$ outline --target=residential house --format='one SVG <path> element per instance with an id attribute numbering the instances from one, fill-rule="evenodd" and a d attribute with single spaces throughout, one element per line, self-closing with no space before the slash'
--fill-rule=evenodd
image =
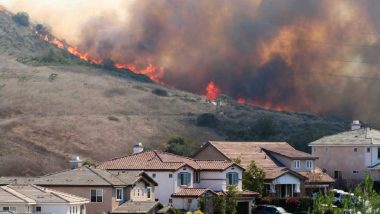
<path id="1" fill-rule="evenodd" d="M 89 202 L 86 206 L 87 213 L 95 214 L 110 213 L 133 213 L 144 210 L 147 213 L 154 213 L 163 207 L 155 199 L 155 190 L 157 183 L 145 173 L 139 170 L 126 172 L 122 171 L 116 173 L 112 173 L 105 170 L 85 166 L 78 168 L 51 174 L 37 178 L 0 178 L 0 184 L 13 183 L 32 183 L 41 186 L 87 198 Z"/>
<path id="2" fill-rule="evenodd" d="M 0 186 L 0 210 L 5 212 L 16 213 L 30 213 L 61 214 L 86 214 L 85 205 L 89 200 L 85 198 L 65 193 L 51 189 L 49 189 L 29 184 L 12 184 L 5 186 Z"/>
<path id="3" fill-rule="evenodd" d="M 330 177 L 322 172 L 319 168 L 315 166 L 315 160 L 318 158 L 307 153 L 296 150 L 286 142 L 221 142 L 209 141 L 192 157 L 197 160 L 210 160 L 239 161 L 243 167 L 247 169 L 253 160 L 257 166 L 264 170 L 265 174 L 265 181 L 266 193 L 269 195 L 275 195 L 280 197 L 295 196 L 307 193 L 306 189 L 310 192 L 319 189 L 325 190 L 335 181 Z"/>
<path id="4" fill-rule="evenodd" d="M 380 181 L 380 131 L 366 127 L 362 127 L 358 120 L 352 122 L 351 130 L 328 136 L 323 137 L 309 144 L 313 155 L 319 157 L 316 163 L 322 168 L 331 176 L 338 180 L 344 186 L 349 187 L 355 185 L 362 180 L 367 172 L 370 172 L 373 176 L 375 181 Z"/>
<path id="5" fill-rule="evenodd" d="M 250 213 L 252 202 L 257 193 L 242 191 L 242 176 L 243 168 L 231 161 L 227 160 L 196 160 L 156 150 L 145 152 L 141 150 L 136 151 L 134 148 L 135 154 L 127 155 L 123 157 L 112 159 L 99 164 L 96 168 L 105 169 L 113 173 L 124 171 L 143 170 L 159 184 L 156 188 L 156 196 L 159 201 L 166 205 L 172 205 L 179 209 L 188 210 L 196 210 L 199 206 L 199 197 L 211 191 L 221 193 L 226 191 L 228 185 L 236 185 L 241 195 L 239 202 L 242 211 L 239 213 Z"/>

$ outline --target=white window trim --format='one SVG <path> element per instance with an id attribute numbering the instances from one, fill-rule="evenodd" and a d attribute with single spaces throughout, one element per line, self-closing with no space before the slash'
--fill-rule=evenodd
<path id="1" fill-rule="evenodd" d="M 17 212 L 17 207 L 7 206 L 3 206 L 2 209 L 2 211 L 10 211 Z M 4 210 L 4 208 L 8 208 L 8 210 Z M 15 209 L 10 209 L 13 208 Z"/>
<path id="2" fill-rule="evenodd" d="M 305 164 L 307 169 L 312 169 L 313 167 L 313 161 L 311 160 L 306 160 L 306 164 Z"/>
<path id="3" fill-rule="evenodd" d="M 116 201 L 123 201 L 124 199 L 124 192 L 123 188 L 116 188 Z M 121 198 L 118 198 L 118 190 L 122 191 L 121 192 Z"/>
<path id="4" fill-rule="evenodd" d="M 294 168 L 296 169 L 300 169 L 301 167 L 301 161 L 299 160 L 294 160 Z"/>

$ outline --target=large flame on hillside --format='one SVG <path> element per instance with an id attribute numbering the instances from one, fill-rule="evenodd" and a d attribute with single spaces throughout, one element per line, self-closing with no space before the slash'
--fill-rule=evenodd
<path id="1" fill-rule="evenodd" d="M 380 77 L 380 23 L 378 16 L 380 9 L 380 1 L 368 0 L 283 0 L 212 0 L 204 1 L 184 0 L 180 1 L 164 0 L 143 0 L 124 7 L 126 18 L 113 16 L 112 11 L 104 12 L 103 16 L 89 17 L 88 22 L 82 26 L 82 33 L 75 39 L 80 41 L 76 48 L 70 49 L 78 57 L 94 63 L 101 63 L 102 59 L 112 59 L 118 68 L 126 68 L 136 73 L 148 75 L 155 82 L 204 95 L 213 100 L 221 92 L 234 98 L 237 102 L 261 106 L 278 110 L 305 111 L 329 114 L 337 114 L 349 118 L 356 117 L 364 120 L 380 122 L 380 116 L 376 116 L 380 105 L 380 85 L 378 81 Z M 52 29 L 61 27 L 51 23 Z M 52 15 L 55 8 L 48 8 Z M 124 5 L 117 5 L 119 10 Z M 60 43 L 54 42 L 59 47 Z"/>

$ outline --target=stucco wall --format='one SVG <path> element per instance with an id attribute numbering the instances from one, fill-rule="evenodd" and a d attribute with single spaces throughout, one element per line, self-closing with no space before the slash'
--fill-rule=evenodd
<path id="1" fill-rule="evenodd" d="M 368 166 L 368 158 L 371 154 L 366 151 L 367 147 L 365 146 L 358 147 L 350 146 L 331 146 L 327 147 L 323 146 L 313 146 L 312 149 L 312 155 L 319 157 L 320 158 L 316 161 L 316 165 L 323 169 L 326 169 L 329 175 L 334 178 L 334 171 L 342 171 L 342 178 L 351 180 L 352 179 L 362 179 Z M 355 170 L 359 171 L 358 175 L 353 173 L 354 169 Z M 354 148 L 357 148 L 357 152 L 354 151 Z"/>
<path id="2" fill-rule="evenodd" d="M 212 146 L 209 145 L 204 148 L 204 149 L 194 156 L 194 159 L 203 160 L 226 160 L 226 157 L 225 157 L 217 150 Z"/>
<path id="3" fill-rule="evenodd" d="M 85 205 L 86 209 L 86 213 L 91 214 L 101 214 L 104 212 L 108 212 L 112 210 L 113 209 L 112 204 L 115 199 L 113 195 L 113 188 L 111 187 L 60 187 L 48 186 L 48 188 L 49 188 L 64 192 L 78 196 L 86 198 L 90 201 L 91 201 L 91 189 L 103 189 L 103 202 L 91 202 Z"/>
<path id="4" fill-rule="evenodd" d="M 220 190 L 226 191 L 227 183 L 226 174 L 230 172 L 238 172 L 239 182 L 237 186 L 237 187 L 239 191 L 242 190 L 242 171 L 240 168 L 236 167 L 231 167 L 223 171 L 201 171 L 200 174 L 200 183 L 196 184 L 195 183 L 195 187 L 202 188 L 207 188 L 211 189 L 215 191 L 222 191 Z"/>
<path id="5" fill-rule="evenodd" d="M 306 161 L 308 160 L 300 160 L 300 168 L 296 169 L 294 166 L 294 160 L 285 157 L 280 155 L 274 154 L 272 154 L 274 158 L 275 158 L 283 164 L 288 168 L 294 171 L 311 171 L 315 166 L 315 161 L 313 160 L 309 160 L 313 162 L 312 168 L 307 168 L 306 165 Z"/>
<path id="6" fill-rule="evenodd" d="M 177 208 L 177 209 L 181 209 L 185 210 L 194 211 L 198 209 L 199 207 L 199 200 L 194 198 L 173 198 L 173 206 Z M 191 203 L 189 203 L 189 200 L 191 200 Z"/>
<path id="7" fill-rule="evenodd" d="M 133 201 L 154 201 L 155 199 L 155 190 L 154 186 L 145 186 L 147 185 L 143 182 L 139 182 L 131 189 L 130 194 L 130 199 Z M 152 197 L 148 198 L 147 190 L 147 187 L 151 187 L 151 196 Z M 138 191 L 141 194 L 139 195 L 138 196 Z"/>

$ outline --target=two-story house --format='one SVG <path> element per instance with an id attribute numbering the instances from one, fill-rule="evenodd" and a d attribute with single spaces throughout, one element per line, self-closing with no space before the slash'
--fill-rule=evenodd
<path id="1" fill-rule="evenodd" d="M 264 170 L 266 175 L 265 180 L 266 191 L 268 195 L 276 195 L 281 197 L 294 196 L 307 193 L 319 189 L 326 190 L 334 180 L 315 166 L 315 160 L 318 158 L 307 153 L 296 150 L 286 142 L 222 142 L 208 141 L 193 157 L 194 159 L 203 160 L 211 159 L 218 160 L 240 161 L 241 165 L 245 168 L 249 167 L 250 163 L 254 160 L 258 167 Z M 302 191 L 306 188 L 309 191 Z"/>
<path id="2" fill-rule="evenodd" d="M 95 214 L 110 213 L 134 213 L 143 209 L 148 213 L 150 212 L 154 213 L 162 207 L 155 199 L 155 190 L 157 183 L 143 171 L 135 171 L 112 173 L 105 170 L 85 166 L 52 174 L 36 178 L 1 178 L 1 183 L 32 183 L 36 185 L 49 188 L 53 190 L 67 193 L 79 196 L 87 199 L 89 203 L 86 206 L 87 213 Z"/>
<path id="3" fill-rule="evenodd" d="M 351 130 L 328 136 L 326 136 L 309 144 L 313 155 L 319 157 L 316 163 L 322 168 L 326 170 L 329 175 L 342 182 L 344 186 L 349 187 L 354 185 L 363 180 L 366 172 L 370 172 L 376 181 L 380 181 L 380 131 L 374 129 L 362 127 L 359 121 L 355 120 L 352 124 Z"/>
<path id="4" fill-rule="evenodd" d="M 45 188 L 29 184 L 11 184 L 4 186 L 0 186 L 0 212 L 19 213 L 30 213 L 61 214 L 86 214 L 85 204 L 89 202 L 89 200 L 85 198 L 50 189 Z"/>
<path id="5" fill-rule="evenodd" d="M 228 185 L 236 185 L 239 192 L 240 192 L 239 207 L 244 210 L 240 213 L 249 213 L 251 209 L 252 201 L 257 194 L 252 192 L 244 192 L 242 189 L 242 176 L 243 168 L 234 162 L 227 160 L 196 160 L 156 150 L 144 152 L 142 149 L 133 154 L 103 162 L 96 167 L 100 169 L 105 169 L 113 173 L 125 171 L 142 170 L 155 180 L 159 184 L 156 188 L 156 196 L 159 201 L 166 205 L 172 205 L 179 209 L 188 210 L 196 210 L 199 206 L 199 197 L 207 193 L 216 193 L 223 194 L 226 190 Z"/>

